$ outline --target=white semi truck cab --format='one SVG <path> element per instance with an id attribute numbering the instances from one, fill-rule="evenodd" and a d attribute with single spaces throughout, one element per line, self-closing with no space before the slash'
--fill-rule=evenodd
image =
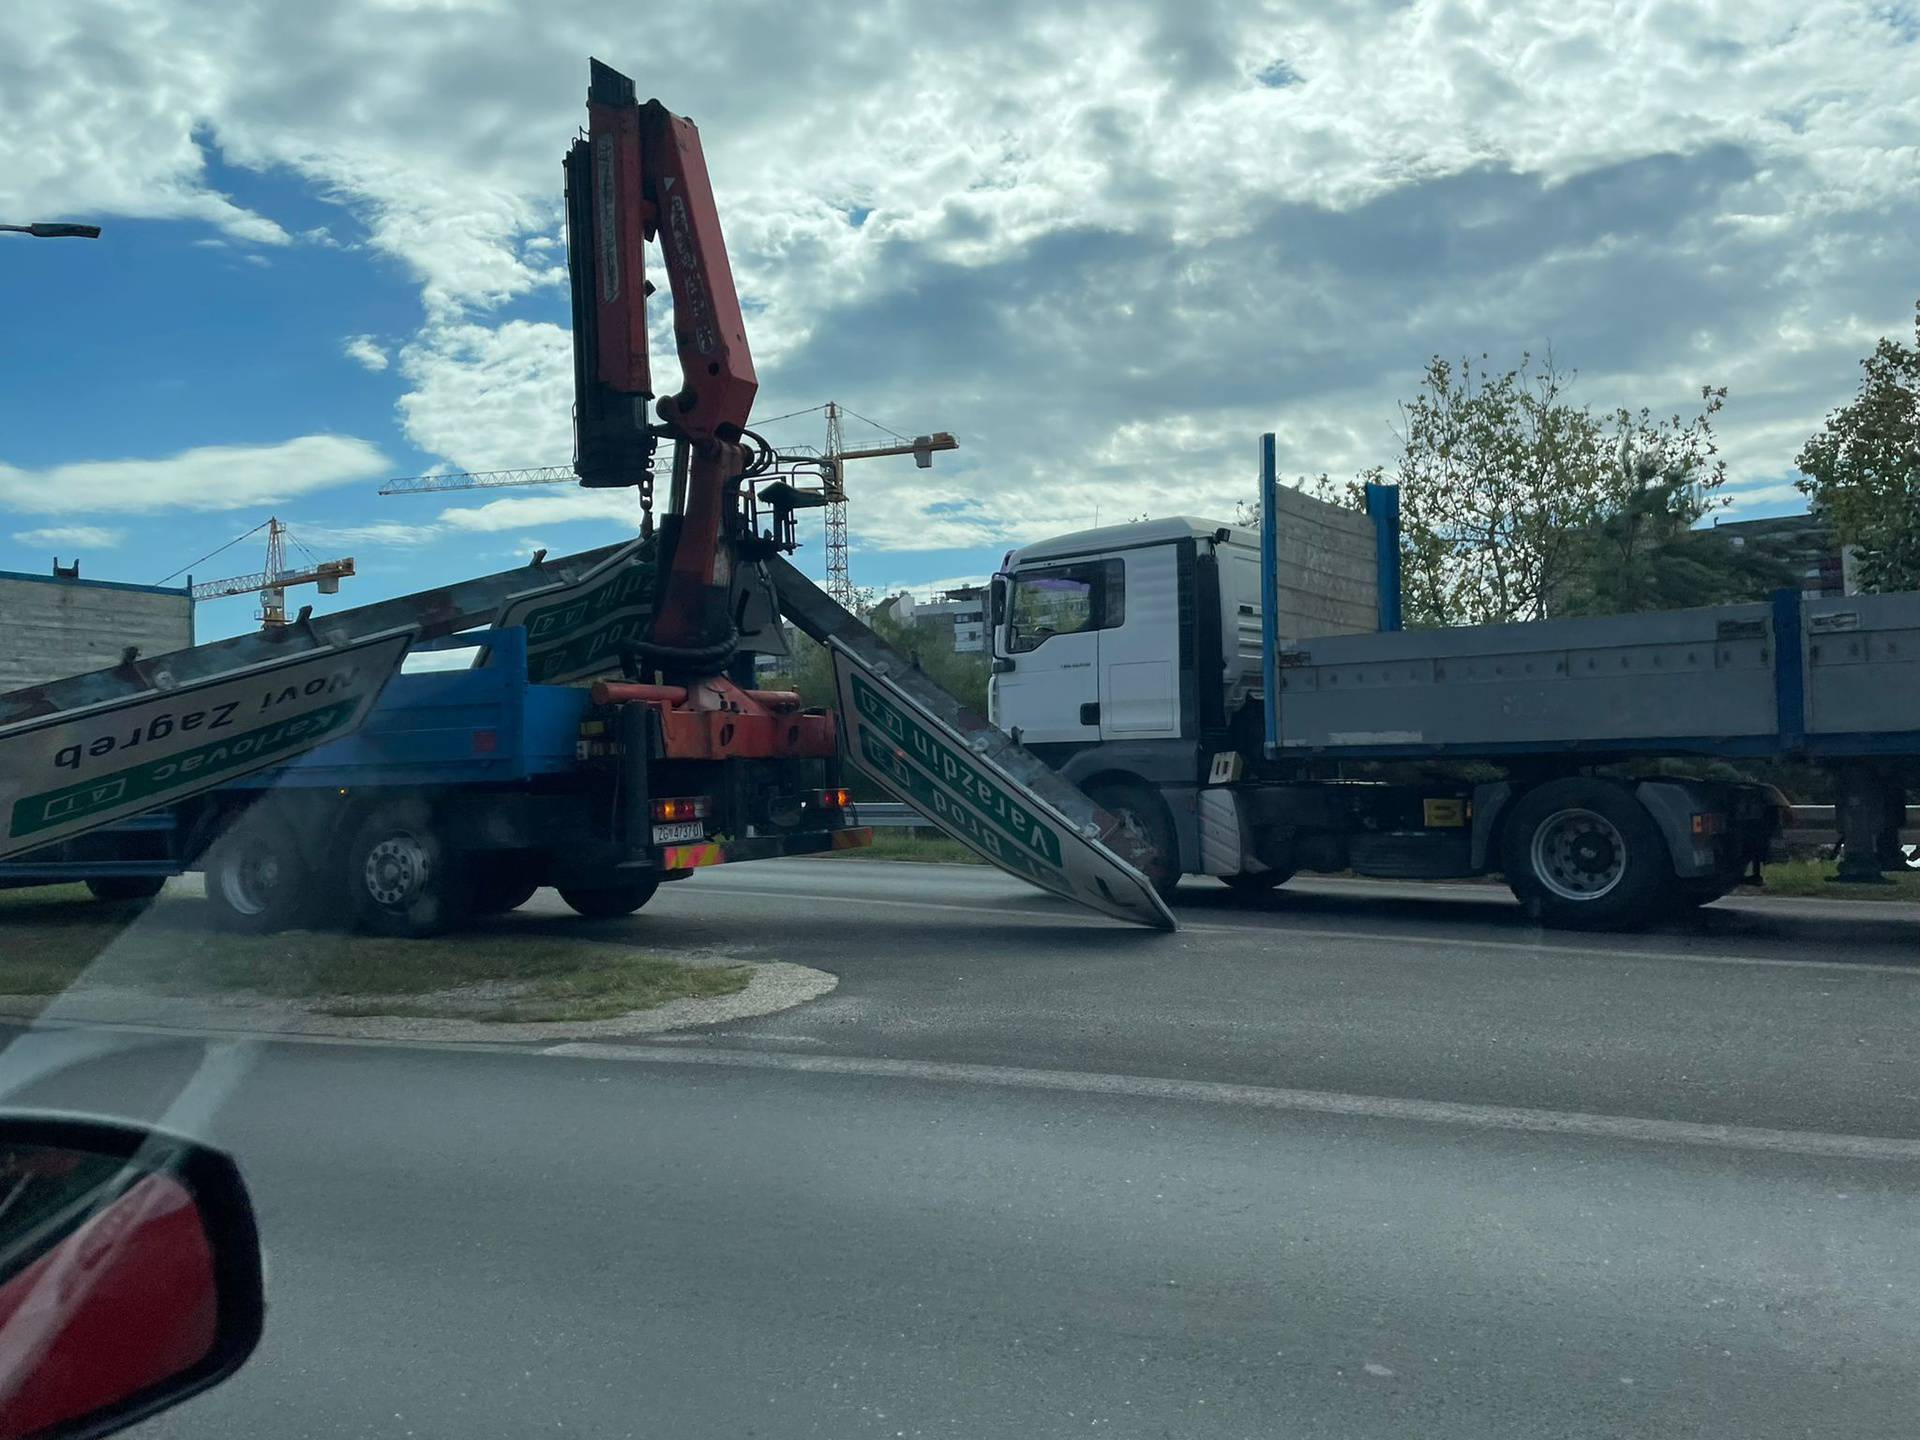
<path id="1" fill-rule="evenodd" d="M 1849 865 L 1864 879 L 1898 863 L 1906 776 L 1920 751 L 1920 594 L 1823 599 L 1783 590 L 1768 601 L 1682 611 L 1406 632 L 1399 628 L 1397 491 L 1369 486 L 1366 512 L 1329 504 L 1273 483 L 1269 442 L 1260 529 L 1184 516 L 1083 530 L 1012 551 L 992 584 L 990 719 L 1124 821 L 1157 858 L 1150 877 L 1168 895 L 1183 875 L 1212 875 L 1238 890 L 1265 891 L 1304 869 L 1419 880 L 1499 872 L 1542 922 L 1624 928 L 1720 897 L 1777 845 L 1785 801 L 1770 787 L 1662 775 L 1658 759 L 1794 755 L 1832 770 Z"/>

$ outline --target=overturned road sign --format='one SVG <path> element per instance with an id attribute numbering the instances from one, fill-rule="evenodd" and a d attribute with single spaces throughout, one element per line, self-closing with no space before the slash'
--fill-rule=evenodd
<path id="1" fill-rule="evenodd" d="M 632 545 L 629 541 L 383 601 L 287 625 L 148 658 L 130 649 L 121 664 L 0 694 L 0 859 L 175 802 L 350 734 L 360 723 L 412 642 L 450 634 L 493 619 L 506 601 L 573 586 Z"/>
<path id="2" fill-rule="evenodd" d="M 1041 888 L 1116 918 L 1167 930 L 1177 928 L 1173 915 L 1145 877 L 1107 842 L 1124 832 L 1076 787 L 947 694 L 786 561 L 769 561 L 783 613 L 801 630 L 829 647 L 834 663 L 844 759 L 885 786 L 951 837 L 1004 871 Z"/>
<path id="3" fill-rule="evenodd" d="M 416 631 L 410 629 L 255 664 L 225 675 L 0 729 L 0 859 L 152 809 L 288 759 L 354 731 L 397 667 Z"/>
<path id="4" fill-rule="evenodd" d="M 520 625 L 527 630 L 527 668 L 532 683 L 559 684 L 606 674 L 619 668 L 623 647 L 644 640 L 651 622 L 655 548 L 651 540 L 632 542 L 572 583 L 559 587 L 535 585 L 528 595 L 509 600 L 496 622 L 497 627 Z M 490 651 L 482 648 L 473 663 L 478 667 L 490 663 Z"/>

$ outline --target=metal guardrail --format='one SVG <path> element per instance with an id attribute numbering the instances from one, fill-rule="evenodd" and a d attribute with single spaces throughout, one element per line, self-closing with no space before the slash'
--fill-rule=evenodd
<path id="1" fill-rule="evenodd" d="M 892 802 L 857 802 L 854 807 L 857 823 L 876 828 L 936 828 L 922 816 L 904 803 Z"/>

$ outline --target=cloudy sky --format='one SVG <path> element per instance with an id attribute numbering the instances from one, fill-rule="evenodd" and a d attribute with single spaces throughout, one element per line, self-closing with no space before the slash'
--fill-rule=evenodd
<path id="1" fill-rule="evenodd" d="M 7 0 L 0 21 L 0 222 L 87 218 L 107 227 L 97 243 L 0 237 L 0 568 L 37 570 L 79 551 L 89 576 L 153 582 L 278 512 L 316 552 L 355 554 L 362 573 L 330 605 L 352 604 L 507 564 L 533 546 L 584 549 L 632 527 L 630 496 L 559 488 L 379 499 L 380 479 L 428 471 L 568 463 L 572 449 L 559 160 L 582 111 L 589 53 L 700 123 L 761 375 L 760 416 L 836 400 L 897 430 L 951 429 L 963 444 L 929 471 L 882 460 L 851 470 L 854 581 L 884 590 L 988 572 L 1009 544 L 1142 512 L 1224 515 L 1250 494 L 1257 433 L 1276 429 L 1286 470 L 1342 474 L 1391 457 L 1393 412 L 1432 352 L 1513 358 L 1549 343 L 1595 405 L 1682 406 L 1703 382 L 1730 385 L 1724 447 L 1747 514 L 1794 509 L 1790 457 L 1824 412 L 1845 398 L 1875 337 L 1907 328 L 1920 281 L 1920 10 L 1910 3 L 1253 4 L 1246 0 L 1106 3 L 563 4 L 553 0 L 256 0 Z M 247 628 L 251 607 L 235 599 L 202 610 L 207 635 Z M 195 568 L 201 578 L 257 568 L 252 541 Z M 819 444 L 818 415 L 772 427 L 771 439 Z M 823 571 L 817 535 L 800 561 Z"/>

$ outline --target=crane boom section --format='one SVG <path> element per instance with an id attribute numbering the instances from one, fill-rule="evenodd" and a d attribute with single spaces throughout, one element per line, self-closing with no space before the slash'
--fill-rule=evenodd
<path id="1" fill-rule="evenodd" d="M 653 215 L 673 300 L 675 337 L 683 374 L 683 391 L 658 407 L 660 417 L 681 436 L 698 444 L 711 438 L 731 442 L 744 430 L 758 386 L 741 309 L 697 130 L 690 120 L 671 114 L 657 101 L 650 101 L 639 110 L 643 162 L 653 198 Z"/>
<path id="2" fill-rule="evenodd" d="M 588 89 L 588 136 L 573 143 L 566 164 L 576 383 L 577 472 L 586 486 L 643 485 L 660 434 L 701 447 L 712 441 L 735 442 L 746 425 L 758 381 L 697 129 L 656 101 L 637 105 L 632 80 L 594 60 Z M 647 300 L 654 288 L 645 280 L 643 240 L 658 239 L 671 293 L 683 388 L 654 407 L 661 425 L 650 430 L 646 402 L 654 398 L 647 339 Z"/>

